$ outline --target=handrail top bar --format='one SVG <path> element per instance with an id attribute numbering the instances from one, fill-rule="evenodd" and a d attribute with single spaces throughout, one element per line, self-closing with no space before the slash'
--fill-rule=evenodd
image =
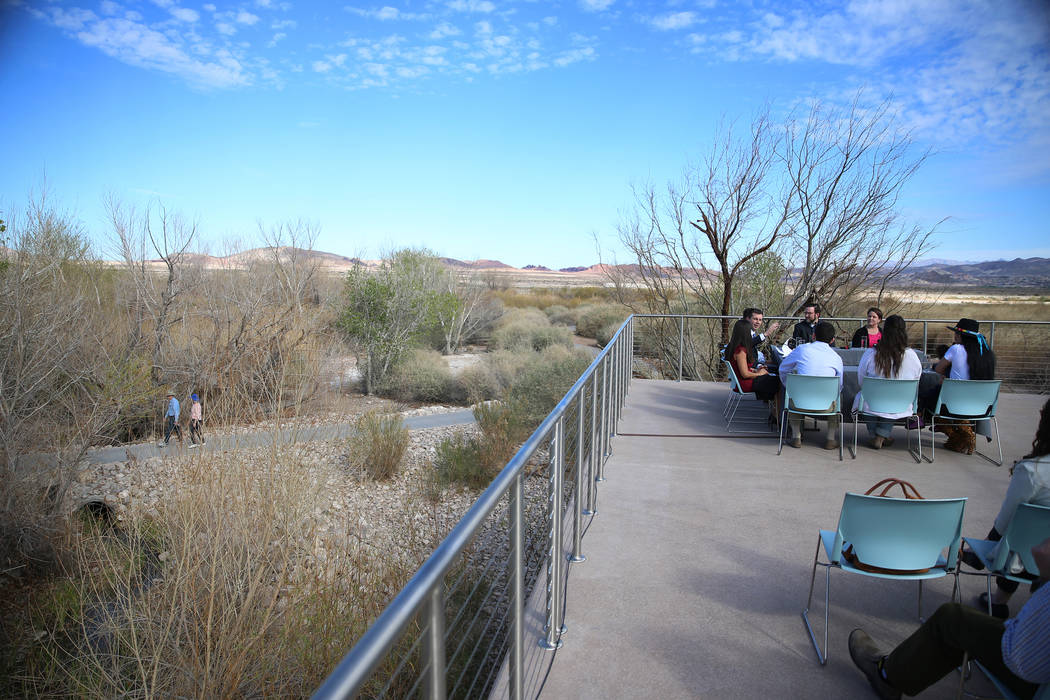
<path id="1" fill-rule="evenodd" d="M 439 583 L 485 520 L 512 485 L 539 444 L 557 421 L 561 419 L 567 407 L 605 359 L 632 319 L 633 315 L 626 318 L 615 334 L 554 408 L 535 430 L 452 530 L 424 562 L 419 569 L 346 655 L 313 695 L 314 699 L 347 697 L 365 683 L 425 601 L 433 587 Z"/>

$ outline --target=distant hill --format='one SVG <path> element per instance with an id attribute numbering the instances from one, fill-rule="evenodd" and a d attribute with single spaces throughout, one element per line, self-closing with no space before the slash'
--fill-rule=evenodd
<path id="1" fill-rule="evenodd" d="M 934 263 L 921 266 L 913 266 L 899 278 L 895 286 L 923 286 L 947 284 L 955 286 L 1021 287 L 1033 288 L 1050 287 L 1050 259 L 1034 257 L 972 263 L 950 264 L 942 264 Z"/>

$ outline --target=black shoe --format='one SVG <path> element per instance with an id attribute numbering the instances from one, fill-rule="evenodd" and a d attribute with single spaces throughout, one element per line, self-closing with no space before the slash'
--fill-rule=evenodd
<path id="1" fill-rule="evenodd" d="M 983 570 L 985 567 L 983 563 L 973 550 L 965 549 L 960 554 L 959 559 L 964 563 L 976 570 Z M 988 594 L 981 594 L 985 596 Z"/>
<path id="2" fill-rule="evenodd" d="M 992 603 L 991 608 L 991 613 L 993 617 L 1004 620 L 1010 618 L 1009 606 L 1005 603 Z M 983 592 L 978 598 L 979 608 L 982 612 L 987 612 L 989 608 L 988 605 L 989 600 L 987 592 Z"/>
<path id="3" fill-rule="evenodd" d="M 858 627 L 851 632 L 848 643 L 850 655 L 854 663 L 865 675 L 877 695 L 884 700 L 900 700 L 902 693 L 881 676 L 880 663 L 885 656 L 876 646 L 868 634 Z"/>

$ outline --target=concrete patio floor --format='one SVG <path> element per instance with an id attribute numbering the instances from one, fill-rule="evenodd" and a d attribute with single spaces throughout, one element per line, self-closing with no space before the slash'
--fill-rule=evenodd
<path id="1" fill-rule="evenodd" d="M 727 384 L 633 380 L 598 496 L 597 511 L 582 544 L 587 561 L 570 566 L 563 643 L 555 655 L 541 695 L 546 698 L 609 698 L 874 697 L 862 676 L 853 668 L 846 646 L 849 631 L 860 625 L 889 648 L 916 628 L 916 585 L 831 572 L 830 658 L 826 668 L 819 665 L 800 616 L 806 601 L 818 529 L 835 527 L 845 491 L 863 492 L 882 477 L 907 478 L 927 498 L 967 496 L 963 534 L 983 538 L 994 520 L 1009 479 L 1008 465 L 1029 450 L 1044 396 L 1003 394 L 998 407 L 1005 463 L 1000 469 L 983 459 L 938 449 L 935 463 L 916 464 L 906 451 L 904 428 L 895 428 L 896 445 L 877 452 L 864 446 L 866 432 L 861 425 L 861 445 L 856 461 L 823 449 L 823 433 L 807 432 L 803 448 L 776 453 L 776 437 L 727 434 L 721 416 Z M 924 587 L 924 614 L 951 597 L 951 577 L 930 581 Z M 812 616 L 819 637 L 823 622 L 823 569 L 818 569 Z M 953 675 L 926 691 L 923 698 L 953 698 L 958 678 Z M 963 600 L 970 603 L 985 586 L 983 577 L 962 576 Z M 1029 596 L 1023 586 L 1010 607 L 1015 613 Z M 979 438 L 979 449 L 995 448 Z"/>

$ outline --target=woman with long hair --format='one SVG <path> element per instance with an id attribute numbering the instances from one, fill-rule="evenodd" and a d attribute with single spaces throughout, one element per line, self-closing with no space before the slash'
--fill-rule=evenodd
<path id="1" fill-rule="evenodd" d="M 877 377 L 895 379 L 919 379 L 923 370 L 916 352 L 908 347 L 907 330 L 903 317 L 895 314 L 887 318 L 878 344 L 864 353 L 858 367 L 858 383 L 862 389 L 865 377 Z M 911 416 L 915 406 L 910 406 L 908 412 L 892 413 L 872 413 L 865 421 L 871 440 L 870 444 L 873 449 L 881 449 L 883 445 L 891 445 L 893 441 L 891 434 L 895 419 Z M 861 393 L 859 393 L 853 407 L 854 411 L 861 409 L 860 402 Z M 869 412 L 866 403 L 862 410 Z"/>
<path id="2" fill-rule="evenodd" d="M 994 378 L 996 363 L 995 355 L 984 336 L 979 331 L 979 323 L 974 319 L 961 318 L 956 325 L 946 327 L 954 332 L 954 341 L 933 369 L 947 378 L 966 380 L 989 380 Z M 942 428 L 949 437 L 944 448 L 966 454 L 972 454 L 976 446 L 976 436 L 973 426 L 966 424 L 956 424 Z M 936 393 L 929 397 L 930 402 L 929 411 L 936 398 Z"/>
<path id="3" fill-rule="evenodd" d="M 867 310 L 866 323 L 854 333 L 851 343 L 851 347 L 856 348 L 868 348 L 875 347 L 881 339 L 883 332 L 879 325 L 883 320 L 883 314 L 882 310 L 876 307 L 871 307 Z"/>
<path id="4" fill-rule="evenodd" d="M 756 366 L 756 357 L 752 343 L 752 325 L 749 320 L 739 319 L 734 325 L 726 351 L 726 356 L 729 360 L 735 373 L 741 388 L 745 392 L 754 392 L 758 398 L 767 401 L 773 400 L 779 391 L 780 383 L 776 376 L 769 373 L 765 367 Z"/>
<path id="5" fill-rule="evenodd" d="M 1050 399 L 1041 410 L 1040 419 L 1031 452 L 1014 464 L 1010 471 L 1011 477 L 1002 505 L 993 526 L 986 539 L 999 542 L 1007 529 L 1019 504 L 1023 503 L 1050 506 Z M 1009 616 L 1008 601 L 1019 586 L 1018 582 L 1002 577 L 996 577 L 996 589 L 992 595 L 992 615 L 1005 619 Z M 962 560 L 976 569 L 984 569 L 980 559 L 972 552 L 967 550 L 963 552 Z M 982 593 L 979 599 L 981 610 L 988 610 L 987 593 Z"/>

